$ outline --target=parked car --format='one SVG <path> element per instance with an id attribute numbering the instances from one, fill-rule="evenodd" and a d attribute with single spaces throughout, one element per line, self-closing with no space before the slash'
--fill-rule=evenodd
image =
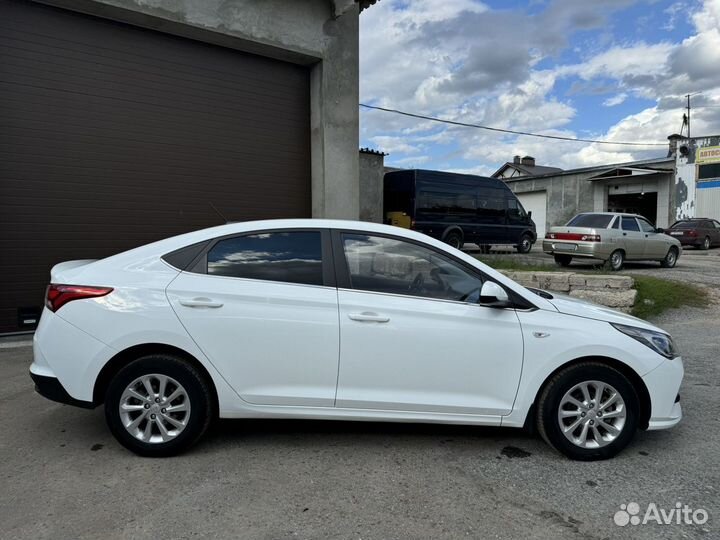
<path id="1" fill-rule="evenodd" d="M 69 261 L 53 267 L 45 306 L 34 340 L 34 360 L 29 370 L 39 393 L 51 399 L 89 409 L 103 404 L 109 429 L 121 444 L 140 455 L 164 456 L 182 452 L 202 436 L 213 418 L 300 418 L 465 424 L 517 427 L 536 425 L 548 444 L 573 459 L 590 460 L 612 457 L 630 442 L 637 429 L 666 429 L 680 422 L 682 414 L 678 393 L 684 365 L 669 335 L 652 324 L 600 306 L 526 289 L 472 257 L 424 234 L 385 225 L 331 220 L 273 220 L 230 224 L 174 237 L 98 261 Z"/>
<path id="2" fill-rule="evenodd" d="M 707 250 L 713 247 L 720 245 L 720 221 L 704 218 L 696 218 L 676 221 L 665 233 L 680 241 L 683 246 L 693 246 L 700 249 Z"/>
<path id="3" fill-rule="evenodd" d="M 470 175 L 424 170 L 403 170 L 386 173 L 384 179 L 384 212 L 386 223 L 412 229 L 441 240 L 458 249 L 466 243 L 475 243 L 486 253 L 493 244 L 513 244 L 520 253 L 528 253 L 537 239 L 536 226 L 515 195 L 504 182 L 498 179 Z"/>
<path id="4" fill-rule="evenodd" d="M 638 215 L 607 212 L 608 213 L 582 213 L 575 216 L 564 226 L 550 228 L 543 241 L 543 252 L 553 256 L 557 264 L 568 267 L 574 258 L 597 259 L 605 263 L 609 269 L 616 271 L 621 270 L 625 261 L 659 261 L 663 267 L 670 268 L 674 267 L 682 252 L 681 244 L 678 240 L 664 233 L 663 229 L 656 228 L 645 218 Z"/>

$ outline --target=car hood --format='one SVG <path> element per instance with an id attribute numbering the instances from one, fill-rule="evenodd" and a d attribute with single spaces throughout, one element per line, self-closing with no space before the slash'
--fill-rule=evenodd
<path id="1" fill-rule="evenodd" d="M 658 331 L 662 330 L 643 320 L 601 305 L 559 294 L 553 292 L 553 298 L 548 300 L 560 313 L 613 323 L 615 323 Z"/>

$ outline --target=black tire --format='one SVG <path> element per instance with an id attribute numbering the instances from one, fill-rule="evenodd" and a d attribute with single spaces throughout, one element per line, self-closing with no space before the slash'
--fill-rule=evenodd
<path id="1" fill-rule="evenodd" d="M 673 246 L 669 249 L 667 254 L 665 258 L 661 262 L 661 266 L 664 268 L 672 268 L 676 265 L 678 257 L 678 253 L 679 253 L 677 248 Z"/>
<path id="2" fill-rule="evenodd" d="M 176 455 L 188 449 L 204 435 L 215 415 L 210 382 L 189 363 L 180 358 L 163 354 L 153 354 L 136 359 L 126 366 L 111 380 L 105 398 L 105 417 L 110 430 L 120 444 L 139 455 L 150 457 L 164 457 Z M 184 429 L 168 442 L 143 442 L 128 432 L 122 421 L 119 409 L 124 391 L 136 379 L 149 374 L 163 375 L 177 381 L 185 390 L 190 406 Z M 154 427 L 156 434 L 159 428 Z"/>
<path id="3" fill-rule="evenodd" d="M 625 259 L 625 253 L 621 250 L 615 250 L 605 262 L 604 265 L 606 269 L 614 271 L 620 271 L 623 267 Z"/>
<path id="4" fill-rule="evenodd" d="M 557 254 L 553 256 L 556 263 L 556 264 L 562 267 L 569 267 L 572 261 L 572 257 L 573 256 L 560 254 L 560 255 Z"/>
<path id="5" fill-rule="evenodd" d="M 698 247 L 703 250 L 709 250 L 711 246 L 711 240 L 709 236 L 706 236 L 703 241 L 703 243 Z"/>
<path id="6" fill-rule="evenodd" d="M 530 252 L 533 244 L 533 240 L 531 236 L 527 234 L 523 234 L 519 242 L 516 247 L 518 253 L 525 254 Z"/>
<path id="7" fill-rule="evenodd" d="M 630 381 L 620 371 L 599 362 L 588 361 L 576 364 L 560 371 L 547 382 L 541 391 L 537 407 L 537 427 L 542 438 L 553 448 L 573 460 L 590 461 L 612 458 L 625 448 L 633 438 L 638 427 L 640 406 L 637 393 Z M 612 387 L 618 392 L 624 403 L 625 418 L 619 432 L 612 441 L 603 446 L 588 448 L 574 443 L 564 434 L 558 417 L 563 398 L 573 387 L 587 381 L 597 381 Z M 610 436 L 610 431 L 604 429 L 596 415 L 594 420 L 582 420 L 582 422 L 597 422 L 595 432 Z M 592 431 L 588 428 L 588 439 L 595 440 Z M 595 409 L 597 415 L 597 404 L 593 404 Z M 598 388 L 591 383 L 591 388 Z M 589 413 L 584 418 L 591 418 Z M 572 417 L 568 422 L 573 423 Z M 578 429 L 583 430 L 582 425 Z"/>
<path id="8" fill-rule="evenodd" d="M 445 243 L 457 249 L 461 249 L 464 243 L 463 238 L 461 234 L 455 231 L 454 231 L 447 234 L 444 240 Z"/>

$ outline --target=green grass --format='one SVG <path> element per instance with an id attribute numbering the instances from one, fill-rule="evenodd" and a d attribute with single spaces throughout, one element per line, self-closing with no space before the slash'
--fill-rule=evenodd
<path id="1" fill-rule="evenodd" d="M 630 313 L 635 316 L 644 319 L 655 317 L 668 310 L 680 308 L 685 306 L 698 307 L 705 307 L 708 303 L 707 293 L 701 288 L 690 284 L 648 276 L 632 275 L 638 294 L 635 305 Z M 477 258 L 489 266 L 499 270 L 541 272 L 561 272 L 614 274 L 613 272 L 603 269 L 602 266 L 577 268 L 575 267 L 563 268 L 555 265 L 529 264 L 509 259 L 496 259 L 481 256 Z"/>
<path id="2" fill-rule="evenodd" d="M 703 307 L 709 304 L 707 294 L 702 288 L 689 284 L 647 276 L 633 276 L 638 294 L 635 305 L 632 310 L 632 315 L 644 319 L 655 317 L 667 310 L 679 308 L 686 306 Z"/>

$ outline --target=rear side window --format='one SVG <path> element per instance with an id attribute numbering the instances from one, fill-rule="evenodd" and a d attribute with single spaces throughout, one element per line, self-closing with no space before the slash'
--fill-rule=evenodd
<path id="1" fill-rule="evenodd" d="M 213 275 L 315 285 L 323 285 L 321 233 L 318 231 L 299 231 L 295 232 L 277 232 L 253 234 L 220 240 L 207 253 L 207 273 Z"/>
<path id="2" fill-rule="evenodd" d="M 569 221 L 566 226 L 596 228 L 607 228 L 613 216 L 604 214 L 579 214 Z"/>
<path id="3" fill-rule="evenodd" d="M 635 218 L 631 217 L 622 217 L 622 229 L 628 231 L 640 231 L 639 227 Z"/>

